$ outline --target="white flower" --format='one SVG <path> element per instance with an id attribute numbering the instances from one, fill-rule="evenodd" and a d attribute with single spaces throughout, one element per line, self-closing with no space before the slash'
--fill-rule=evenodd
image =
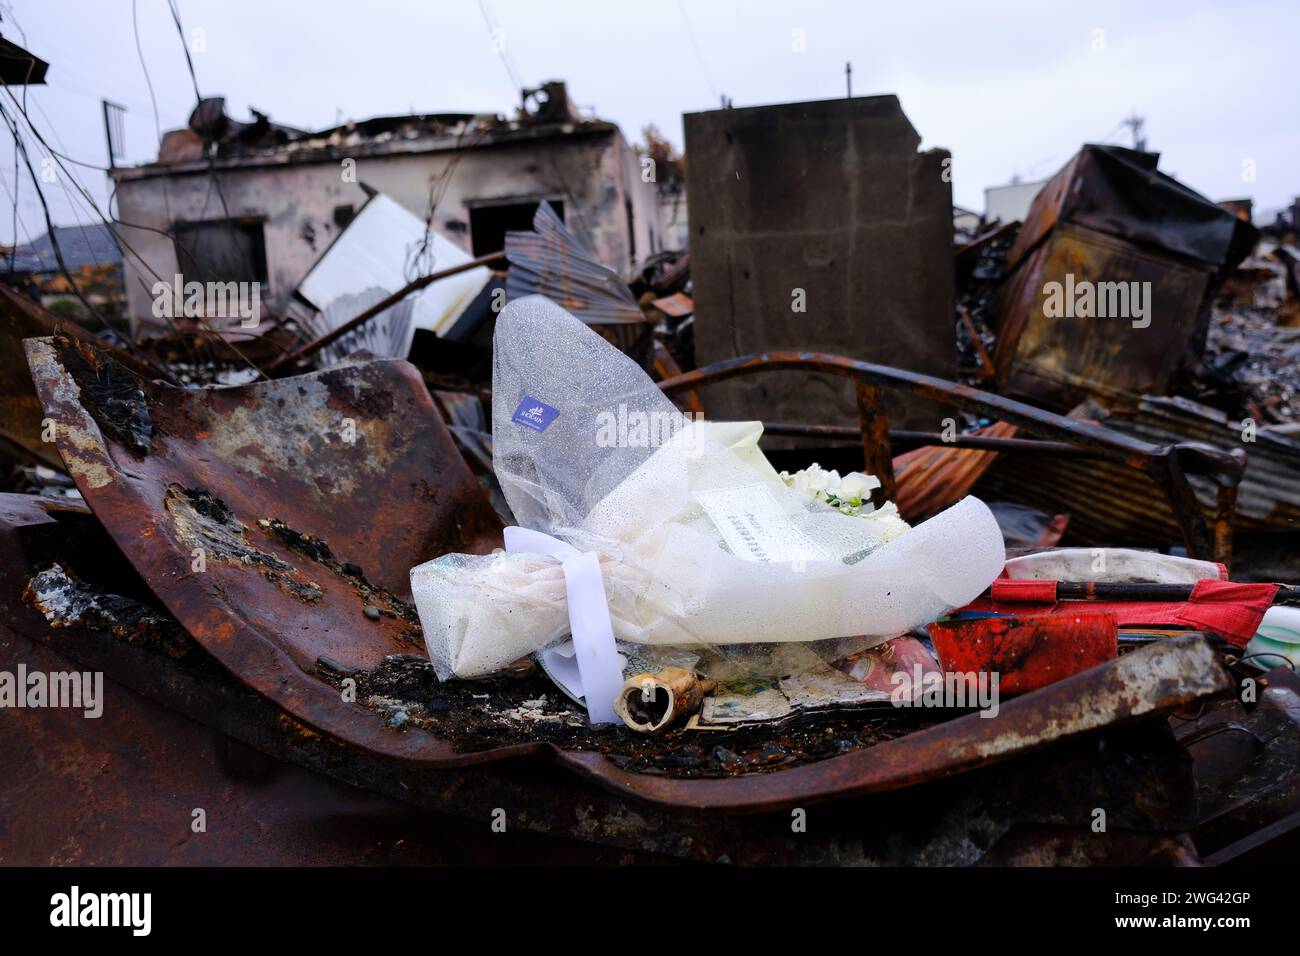
<path id="1" fill-rule="evenodd" d="M 782 481 L 793 489 L 830 505 L 848 516 L 867 517 L 878 513 L 870 499 L 871 492 L 882 485 L 877 477 L 861 472 L 851 472 L 841 477 L 837 470 L 824 470 L 816 462 L 793 475 L 784 471 L 779 474 Z M 892 509 L 892 521 L 884 521 L 881 526 L 888 526 L 893 536 L 908 528 L 888 502 L 878 516 L 883 517 Z"/>
<path id="2" fill-rule="evenodd" d="M 782 477 L 796 490 L 814 497 L 823 497 L 820 493 L 825 491 L 828 485 L 828 474 L 820 468 L 818 464 L 814 463 L 808 467 L 788 477 L 783 473 Z"/>
<path id="3" fill-rule="evenodd" d="M 882 486 L 878 478 L 859 472 L 851 472 L 842 478 L 835 492 L 837 497 L 843 500 L 858 503 L 862 502 L 869 498 L 871 491 Z"/>

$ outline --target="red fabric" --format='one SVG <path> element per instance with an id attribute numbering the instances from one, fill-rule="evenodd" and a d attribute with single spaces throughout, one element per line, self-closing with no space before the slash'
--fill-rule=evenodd
<path id="1" fill-rule="evenodd" d="M 1114 613 L 1119 626 L 1182 627 L 1213 632 L 1239 647 L 1244 647 L 1255 634 L 1264 615 L 1271 605 L 1278 587 L 1273 584 L 1246 584 L 1206 579 L 1196 582 L 1188 602 L 1055 601 L 1056 582 L 1004 579 L 993 582 L 990 598 L 981 597 L 962 610 L 1024 613 L 1024 603 L 1043 604 L 1042 613 L 1071 614 L 1084 610 Z"/>
<path id="2" fill-rule="evenodd" d="M 991 594 L 993 602 L 1012 602 L 1057 604 L 1057 589 L 1055 581 L 1045 581 L 1030 579 L 1021 579 L 1001 578 L 994 581 L 991 587 Z"/>

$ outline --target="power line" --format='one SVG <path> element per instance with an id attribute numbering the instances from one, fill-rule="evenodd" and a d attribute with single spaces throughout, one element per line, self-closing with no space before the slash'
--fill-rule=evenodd
<path id="1" fill-rule="evenodd" d="M 479 0 L 479 7 L 488 29 L 490 38 L 507 72 L 515 94 L 522 95 L 523 86 L 506 44 L 503 39 L 504 33 L 500 28 L 490 11 L 487 0 Z"/>
<path id="2" fill-rule="evenodd" d="M 119 248 L 129 253 L 158 281 L 164 281 L 143 256 L 131 246 L 112 225 L 121 224 L 154 232 L 173 238 L 169 232 L 135 224 L 110 219 L 99 208 L 93 197 L 56 155 L 55 161 L 102 223 L 109 227 L 110 233 Z M 19 111 L 31 132 L 41 146 L 48 151 L 49 146 L 21 104 L 17 101 L 8 85 L 0 81 L 0 86 Z M 261 375 L 266 376 L 231 343 L 225 339 L 202 318 L 196 316 L 196 321 L 202 328 L 223 341 L 236 355 Z M 45 210 L 52 245 L 57 249 L 57 238 L 54 233 L 43 193 L 28 160 L 28 168 L 42 206 Z M 142 353 L 128 337 L 119 336 L 116 330 L 104 323 L 118 340 L 133 352 L 140 356 L 153 368 L 153 363 Z M 82 295 L 64 266 L 64 273 L 82 301 L 96 318 L 103 321 Z M 185 339 L 171 318 L 167 317 L 172 330 Z M 16 142 L 20 142 L 15 122 L 12 127 Z M 26 161 L 26 149 L 23 145 L 23 156 Z M 163 377 L 171 379 L 164 371 Z M 7 112 L 5 118 L 8 123 Z"/>
<path id="3" fill-rule="evenodd" d="M 116 337 L 120 339 L 119 334 L 99 314 L 82 292 L 79 286 L 72 276 L 66 264 L 45 198 L 16 122 L 9 115 L 8 111 L 0 103 L 0 116 L 13 135 L 16 150 L 21 156 L 31 178 L 44 215 L 51 247 L 60 270 L 68 282 L 71 288 L 88 312 L 92 316 Z M 6 83 L 3 87 L 16 104 L 18 103 Z"/>
<path id="4" fill-rule="evenodd" d="M 196 108 L 203 100 L 197 80 L 197 76 L 178 9 L 175 0 L 168 0 L 168 4 L 181 41 L 187 67 L 191 80 L 196 100 Z M 210 177 L 221 203 L 224 220 L 234 236 L 234 230 L 224 192 L 221 186 L 213 153 L 210 149 L 207 154 Z M 268 376 L 227 338 L 219 336 L 202 318 L 196 320 L 215 334 L 243 361 L 263 378 L 269 380 Z"/>
<path id="5" fill-rule="evenodd" d="M 696 60 L 710 90 L 714 100 L 721 101 L 722 99 L 710 76 L 684 5 L 683 0 L 678 0 L 678 9 Z"/>

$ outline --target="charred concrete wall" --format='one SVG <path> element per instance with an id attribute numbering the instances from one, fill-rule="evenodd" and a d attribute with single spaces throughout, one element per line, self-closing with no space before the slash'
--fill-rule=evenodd
<path id="1" fill-rule="evenodd" d="M 147 266 L 129 252 L 124 259 L 132 330 L 148 334 L 166 327 L 152 313 L 155 272 L 168 282 L 184 271 L 170 232 L 176 225 L 232 219 L 261 223 L 268 279 L 261 295 L 268 316 L 282 313 L 299 282 L 340 231 L 348 208 L 359 209 L 366 199 L 362 184 L 386 194 L 422 219 L 429 211 L 431 189 L 441 191 L 433 214 L 436 228 L 470 253 L 470 210 L 486 205 L 547 199 L 563 201 L 565 221 L 604 263 L 624 274 L 662 245 L 654 184 L 642 182 L 636 155 L 616 128 L 604 123 L 596 130 L 480 145 L 460 150 L 421 151 L 419 145 L 377 155 L 332 153 L 327 156 L 296 156 L 289 152 L 218 164 L 219 193 L 206 163 L 190 163 L 181 168 L 156 165 L 116 171 L 118 207 L 122 221 L 151 228 L 123 228 L 123 235 Z M 355 160 L 355 175 L 344 175 L 343 159 Z"/>
<path id="2" fill-rule="evenodd" d="M 944 151 L 917 152 L 920 139 L 893 95 L 691 113 L 685 119 L 690 236 L 696 317 L 696 357 L 699 364 L 770 349 L 814 349 L 945 377 L 955 374 L 951 188 Z M 840 380 L 777 375 L 718 386 L 705 397 L 711 417 L 850 424 L 857 420 L 851 387 Z M 938 427 L 932 410 L 889 404 L 891 422 Z"/>

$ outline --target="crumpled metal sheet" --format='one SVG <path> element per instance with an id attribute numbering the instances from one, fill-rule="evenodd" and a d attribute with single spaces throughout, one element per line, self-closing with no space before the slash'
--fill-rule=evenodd
<path id="1" fill-rule="evenodd" d="M 10 771 L 0 785 L 0 863 L 156 863 L 414 862 L 413 832 L 406 832 L 401 854 L 355 841 L 349 821 L 364 809 L 428 826 L 428 810 L 482 822 L 485 807 L 508 807 L 511 831 L 535 830 L 567 841 L 540 848 L 538 858 L 552 858 L 573 840 L 703 862 L 727 860 L 740 864 L 955 864 L 1004 859 L 1006 842 L 1025 853 L 1017 834 L 1034 823 L 1102 842 L 1088 852 L 1092 862 L 1151 862 L 1151 832 L 1174 835 L 1192 826 L 1195 792 L 1186 755 L 1158 723 L 1118 730 L 927 788 L 820 808 L 808 833 L 791 834 L 788 811 L 756 816 L 718 815 L 675 805 L 656 806 L 586 786 L 574 776 L 511 763 L 492 753 L 493 765 L 434 769 L 341 746 L 331 737 L 309 733 L 215 662 L 163 612 L 84 504 L 0 493 L 0 661 L 47 671 L 85 670 L 104 673 L 103 713 L 88 738 L 80 710 L 27 708 L 8 711 L 0 753 Z M 222 841 L 162 841 L 179 800 L 184 808 L 220 804 Z M 461 826 L 441 824 L 436 850 L 476 859 L 484 850 Z M 1113 807 L 1108 820 L 1118 848 L 1089 830 L 1093 807 Z M 258 824 L 292 828 L 297 840 L 269 840 Z M 53 563 L 67 572 L 64 587 L 48 587 Z M 1254 753 L 1254 741 L 1231 734 L 1238 747 Z M 325 777 L 349 784 L 349 798 Z"/>
<path id="2" fill-rule="evenodd" d="M 314 675 L 318 660 L 325 657 L 348 667 L 373 668 L 388 654 L 423 652 L 422 634 L 410 600 L 409 567 L 449 551 L 483 553 L 501 544 L 501 525 L 454 444 L 415 368 L 402 361 L 386 360 L 347 364 L 314 374 L 230 388 L 178 389 L 145 381 L 88 343 L 58 337 L 27 340 L 28 361 L 46 414 L 56 422 L 56 445 L 81 494 L 141 576 L 187 631 L 239 678 L 309 726 L 359 746 L 408 755 L 426 748 L 388 730 L 378 717 L 359 709 Z"/>
<path id="3" fill-rule="evenodd" d="M 995 298 L 998 343 L 994 357 L 999 391 L 1065 411 L 1090 396 L 1102 397 L 1106 404 L 1135 404 L 1141 394 L 1166 394 L 1176 378 L 1204 352 L 1209 320 L 1209 298 L 1222 273 L 1235 266 L 1258 240 L 1258 230 L 1156 168 L 1158 155 L 1111 146 L 1086 145 L 1039 191 L 1007 257 L 1008 276 Z M 1074 288 L 1097 284 L 1097 308 L 1109 303 L 1097 318 L 1073 317 L 1073 302 L 1063 318 L 1045 315 L 1044 300 L 1049 282 L 1061 283 L 1069 299 Z M 1128 301 L 1128 282 L 1147 288 L 1145 314 L 1135 332 L 1130 321 L 1139 321 Z"/>
<path id="4" fill-rule="evenodd" d="M 505 253 L 510 266 L 507 276 L 507 298 L 512 301 L 532 294 L 541 294 L 562 306 L 583 322 L 590 324 L 635 324 L 647 321 L 627 285 L 618 274 L 595 259 L 572 232 L 568 230 L 548 203 L 542 202 L 535 215 L 533 232 L 513 231 L 506 234 Z"/>
<path id="5" fill-rule="evenodd" d="M 1040 190 L 1008 256 L 1008 266 L 1014 269 L 1057 223 L 1071 222 L 1149 248 L 1158 248 L 1214 268 L 1236 265 L 1260 237 L 1257 229 L 1158 169 L 1159 154 L 1134 150 L 1118 146 L 1087 144 Z"/>

